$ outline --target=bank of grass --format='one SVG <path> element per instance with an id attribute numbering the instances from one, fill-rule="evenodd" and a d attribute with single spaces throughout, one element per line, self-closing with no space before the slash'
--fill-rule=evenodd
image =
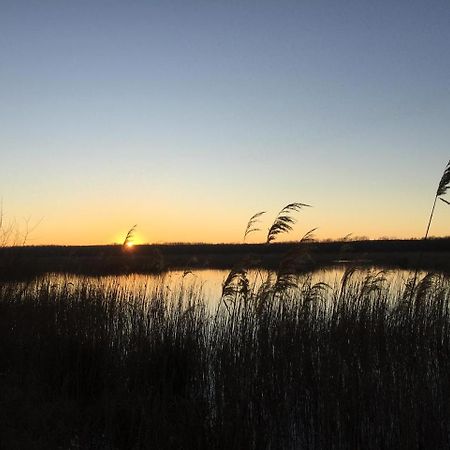
<path id="1" fill-rule="evenodd" d="M 217 310 L 211 311 L 196 288 L 182 285 L 167 288 L 163 284 L 145 297 L 114 284 L 105 285 L 82 281 L 75 284 L 47 281 L 0 284 L 0 447 L 7 449 L 399 449 L 450 448 L 450 281 L 444 277 L 430 274 L 419 282 L 411 296 L 412 285 L 388 286 L 381 275 L 348 271 L 338 287 L 332 288 L 322 284 L 312 285 L 307 278 L 268 281 L 255 293 L 246 285 L 245 271 L 237 271 L 224 289 L 225 295 Z"/>
<path id="2" fill-rule="evenodd" d="M 252 256 L 248 263 L 248 267 L 277 270 L 281 260 L 286 254 L 299 247 L 299 242 L 277 242 L 269 244 L 180 244 L 138 245 L 126 250 L 121 246 L 94 246 L 0 247 L 0 281 L 21 280 L 51 272 L 87 275 L 115 275 L 135 273 L 161 273 L 168 270 L 215 269 L 231 269 L 237 262 Z M 429 270 L 450 272 L 450 238 L 430 238 L 424 240 L 337 241 L 333 242 L 302 242 L 301 247 L 304 251 L 303 257 L 298 260 L 298 269 L 302 271 L 332 266 L 342 261 L 357 265 L 380 266 L 391 268 Z"/>

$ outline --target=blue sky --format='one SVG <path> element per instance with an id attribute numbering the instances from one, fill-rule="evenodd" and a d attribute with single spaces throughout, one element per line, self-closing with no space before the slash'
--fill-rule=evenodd
<path id="1" fill-rule="evenodd" d="M 267 222 L 286 202 L 299 201 L 313 204 L 313 209 L 301 213 L 294 237 L 317 225 L 319 238 L 354 235 L 412 237 L 423 233 L 436 186 L 450 155 L 450 3 L 446 1 L 322 1 L 225 2 L 6 1 L 0 1 L 0 192 L 8 218 L 42 220 L 29 242 L 82 244 L 115 242 L 133 223 L 138 223 L 139 239 L 147 242 L 177 241 L 239 242 L 248 217 L 258 210 L 268 210 Z M 450 207 L 439 205 L 431 234 L 450 235 Z"/>

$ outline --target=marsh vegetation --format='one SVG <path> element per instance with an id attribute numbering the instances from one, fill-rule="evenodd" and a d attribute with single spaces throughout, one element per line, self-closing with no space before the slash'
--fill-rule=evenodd
<path id="1" fill-rule="evenodd" d="M 185 282 L 175 289 L 160 282 L 144 295 L 114 283 L 102 284 L 80 278 L 76 283 L 48 278 L 26 283 L 5 283 L 0 286 L 0 374 L 2 381 L 0 400 L 1 441 L 4 448 L 152 449 L 157 448 L 278 449 L 409 448 L 449 448 L 450 340 L 450 279 L 438 274 L 421 275 L 419 283 L 389 284 L 382 272 L 346 270 L 339 283 L 332 287 L 307 277 L 282 283 L 278 273 L 264 279 L 257 289 L 252 289 L 244 268 L 224 281 L 222 298 L 211 311 L 198 284 Z"/>

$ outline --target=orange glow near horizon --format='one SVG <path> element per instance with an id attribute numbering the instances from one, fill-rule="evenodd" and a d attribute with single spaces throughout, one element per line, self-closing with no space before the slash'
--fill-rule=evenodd
<path id="1" fill-rule="evenodd" d="M 149 223 L 144 229 L 152 230 L 150 234 L 137 233 L 132 239 L 125 244 L 126 248 L 132 250 L 136 245 L 151 244 L 178 243 L 243 243 L 242 239 L 244 228 L 238 220 L 219 225 L 215 223 L 208 224 L 201 227 L 186 223 L 184 228 L 179 228 L 165 224 Z M 325 221 L 325 226 L 320 226 L 321 222 L 318 217 L 314 218 L 305 216 L 300 219 L 292 232 L 278 237 L 277 241 L 297 241 L 310 229 L 319 224 L 318 228 L 314 235 L 319 240 L 330 239 L 334 240 L 350 234 L 353 239 L 357 237 L 366 237 L 370 239 L 377 239 L 385 237 L 405 239 L 422 237 L 422 227 L 412 220 L 410 225 L 404 224 L 400 227 L 379 225 L 375 223 L 371 224 L 362 220 L 359 224 L 355 220 L 349 225 L 336 221 L 331 228 Z M 31 233 L 26 243 L 28 245 L 123 245 L 125 238 L 126 232 L 117 233 L 105 230 L 106 226 L 100 226 L 96 229 L 81 225 L 72 229 L 72 225 L 58 227 L 47 226 L 43 224 Z M 266 239 L 266 226 L 262 225 L 260 231 L 248 236 L 245 243 L 263 243 Z M 448 235 L 447 228 L 442 220 L 432 225 L 431 236 L 443 236 Z"/>
<path id="2" fill-rule="evenodd" d="M 222 209 L 214 206 L 204 210 L 184 207 L 177 210 L 169 210 L 159 205 L 151 214 L 139 208 L 123 211 L 115 209 L 113 204 L 102 210 L 100 206 L 94 205 L 85 208 L 83 216 L 75 216 L 68 210 L 58 210 L 48 215 L 34 227 L 33 217 L 26 245 L 123 245 L 131 224 L 137 223 L 136 230 L 128 241 L 130 250 L 133 245 L 173 243 L 242 243 L 244 233 L 248 220 L 255 211 L 263 210 L 262 205 L 228 205 Z M 384 211 L 372 209 L 363 205 L 353 205 L 345 210 L 340 210 L 332 204 L 325 204 L 312 200 L 313 208 L 305 209 L 295 215 L 296 223 L 292 232 L 280 235 L 277 241 L 298 241 L 310 229 L 319 228 L 313 233 L 318 240 L 339 239 L 349 234 L 353 238 L 366 236 L 370 239 L 378 239 L 382 237 L 399 238 L 422 238 L 425 231 L 427 218 L 427 203 L 416 210 L 407 205 L 403 208 L 386 207 Z M 263 243 L 266 239 L 267 231 L 279 209 L 279 202 L 274 202 L 256 226 L 261 230 L 248 235 L 246 243 Z M 448 221 L 450 214 L 450 207 L 438 205 L 429 236 L 449 236 Z M 20 231 L 26 230 L 24 225 Z"/>

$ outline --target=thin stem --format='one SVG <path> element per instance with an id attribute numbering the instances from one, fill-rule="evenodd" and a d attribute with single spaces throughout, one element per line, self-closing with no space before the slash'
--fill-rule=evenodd
<path id="1" fill-rule="evenodd" d="M 416 265 L 415 273 L 414 274 L 413 283 L 411 291 L 411 295 L 410 299 L 412 299 L 413 294 L 416 284 L 418 275 L 419 267 L 422 261 L 423 255 L 423 247 L 420 251 Z M 423 239 L 423 242 L 427 240 L 432 221 L 436 204 L 438 196 L 439 195 L 436 195 L 434 200 L 429 219 L 425 235 Z"/>
<path id="2" fill-rule="evenodd" d="M 438 196 L 436 194 L 434 201 L 430 216 L 427 227 L 426 232 L 424 238 L 425 241 L 428 237 L 428 235 L 430 228 L 431 224 L 434 213 L 435 208 Z"/>

